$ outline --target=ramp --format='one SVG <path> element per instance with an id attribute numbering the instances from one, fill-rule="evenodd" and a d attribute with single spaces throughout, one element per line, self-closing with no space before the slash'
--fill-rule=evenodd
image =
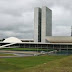
<path id="1" fill-rule="evenodd" d="M 17 43 L 11 43 L 9 44 L 8 44 L 0 46 L 0 48 L 5 48 L 3 47 L 9 46 Z"/>

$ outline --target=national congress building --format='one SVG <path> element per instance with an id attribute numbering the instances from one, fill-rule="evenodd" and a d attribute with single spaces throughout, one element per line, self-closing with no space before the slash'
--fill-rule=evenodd
<path id="1" fill-rule="evenodd" d="M 27 48 L 35 48 L 40 49 L 41 48 L 42 49 L 55 50 L 63 52 L 61 53 L 72 54 L 72 37 L 70 36 L 52 36 L 52 10 L 51 10 L 45 6 L 41 7 L 43 8 L 36 7 L 34 10 L 34 40 L 30 41 L 32 42 L 28 41 L 30 42 L 24 42 L 26 41 L 22 40 L 23 42 L 14 43 L 11 45 L 10 46 L 10 47 L 14 47 Z M 1 45 L 10 44 L 7 42 L 3 42 L 1 44 L 0 42 Z"/>

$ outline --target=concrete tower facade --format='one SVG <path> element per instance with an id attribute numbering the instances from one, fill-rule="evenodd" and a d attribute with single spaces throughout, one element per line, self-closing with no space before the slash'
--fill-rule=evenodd
<path id="1" fill-rule="evenodd" d="M 41 42 L 41 8 L 36 7 L 34 10 L 34 42 Z"/>
<path id="2" fill-rule="evenodd" d="M 45 44 L 46 40 L 47 35 L 48 36 L 52 36 L 52 11 L 48 8 L 45 6 L 43 7 L 42 8 L 42 9 L 37 7 L 37 8 L 34 9 L 34 42 L 44 42 Z"/>
<path id="3" fill-rule="evenodd" d="M 41 27 L 41 42 L 46 42 L 46 37 L 48 36 L 52 36 L 52 11 L 50 9 L 45 6 L 43 7 L 42 8 L 42 14 Z"/>

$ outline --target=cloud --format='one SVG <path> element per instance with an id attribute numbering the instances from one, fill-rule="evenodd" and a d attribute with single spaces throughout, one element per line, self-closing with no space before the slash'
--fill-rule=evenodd
<path id="1" fill-rule="evenodd" d="M 52 7 L 53 15 L 53 36 L 56 36 L 54 35 L 59 36 L 70 36 L 71 34 L 71 30 L 72 22 L 71 18 L 72 20 L 72 14 L 71 10 L 64 8 L 66 7 L 61 6 L 57 5 L 59 6 L 54 6 Z"/>
<path id="2" fill-rule="evenodd" d="M 53 14 L 52 12 L 53 17 L 52 18 L 53 22 L 52 26 L 53 24 L 53 35 L 57 35 L 58 37 L 58 35 L 62 36 L 60 35 L 65 36 L 70 36 L 70 28 L 72 24 L 72 19 L 71 21 L 72 17 L 72 0 L 0 0 L 0 38 L 4 38 L 12 36 L 15 36 L 19 38 L 30 38 L 32 39 L 34 35 L 34 14 L 33 10 L 34 12 L 34 7 L 39 7 L 46 6 L 50 8 L 51 10 L 52 8 Z"/>
<path id="3" fill-rule="evenodd" d="M 31 37 L 32 39 L 33 37 L 33 14 L 32 16 L 33 12 L 26 12 L 28 13 L 23 13 L 22 16 L 19 17 L 11 15 L 5 14 L 1 14 L 0 27 L 0 35 L 1 33 L 0 37 L 3 38 L 10 37 L 11 36 L 15 36 L 19 38 L 30 38 Z M 32 18 L 30 18 L 31 16 Z M 28 16 L 29 16 L 29 17 L 28 18 Z M 28 37 L 28 36 L 29 36 L 29 37 Z"/>
<path id="4" fill-rule="evenodd" d="M 71 27 L 69 26 L 58 26 L 54 27 L 53 31 L 54 29 L 53 36 L 70 36 L 71 34 Z"/>
<path id="5" fill-rule="evenodd" d="M 21 15 L 21 13 L 29 11 L 32 11 L 33 7 L 32 4 L 34 3 L 35 5 L 36 0 L 25 0 L 27 1 L 23 0 L 0 0 L 0 13 L 6 13 L 4 14 L 8 13 L 6 14 L 11 14 L 15 16 L 16 14 L 16 16 Z"/>

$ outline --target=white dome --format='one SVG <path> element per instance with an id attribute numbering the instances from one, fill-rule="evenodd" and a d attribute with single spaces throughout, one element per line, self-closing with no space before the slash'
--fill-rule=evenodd
<path id="1" fill-rule="evenodd" d="M 8 37 L 10 38 L 6 38 L 3 42 L 12 43 L 19 43 L 23 42 L 19 39 L 15 37 Z"/>

